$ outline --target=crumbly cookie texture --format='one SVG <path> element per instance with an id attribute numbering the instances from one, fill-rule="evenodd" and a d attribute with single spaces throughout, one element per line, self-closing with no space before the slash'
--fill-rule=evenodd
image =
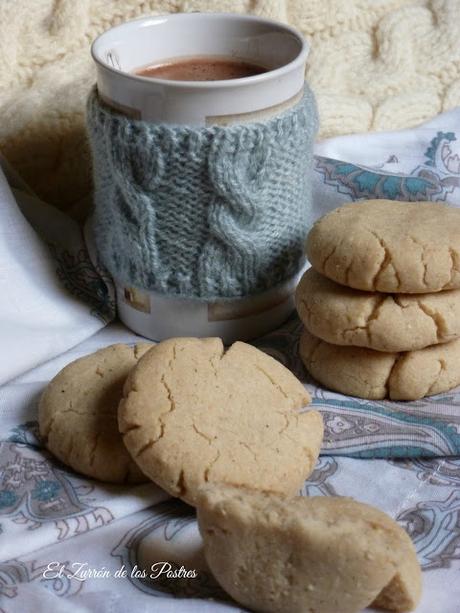
<path id="1" fill-rule="evenodd" d="M 460 339 L 414 351 L 404 352 L 383 352 L 361 347 L 341 346 L 330 344 L 314 336 L 305 329 L 301 337 L 299 350 L 300 356 L 307 370 L 317 381 L 326 387 L 344 394 L 370 399 L 415 400 L 449 390 L 460 384 Z"/>
<path id="2" fill-rule="evenodd" d="M 119 409 L 119 425 L 126 446 L 144 473 L 172 495 L 194 505 L 198 489 L 208 482 L 223 482 L 295 494 L 312 471 L 318 456 L 323 434 L 322 418 L 317 411 L 297 412 L 312 400 L 301 383 L 280 363 L 252 346 L 238 342 L 225 352 L 221 339 L 178 338 L 163 341 L 145 355 L 128 377 Z"/>
<path id="3" fill-rule="evenodd" d="M 460 289 L 428 294 L 390 294 L 367 292 L 346 287 L 337 283 L 318 273 L 312 267 L 303 275 L 296 292 L 296 308 L 303 323 L 312 334 L 330 343 L 338 345 L 350 345 L 374 349 L 379 351 L 394 352 L 417 350 L 431 345 L 447 342 L 460 337 Z"/>
<path id="4" fill-rule="evenodd" d="M 346 205 L 331 212 L 316 222 L 309 234 L 306 247 L 307 255 L 313 267 L 320 273 L 341 284 L 361 290 L 400 293 L 425 293 L 460 287 L 460 209 L 437 203 L 421 202 L 414 203 L 383 200 L 370 200 Z"/>
<path id="5" fill-rule="evenodd" d="M 341 497 L 298 497 L 290 499 L 279 495 L 216 485 L 203 489 L 198 500 L 198 525 L 204 541 L 205 557 L 212 572 L 223 588 L 242 605 L 257 611 L 304 613 L 310 610 L 319 613 L 355 613 L 372 604 L 400 612 L 414 610 L 421 596 L 421 572 L 413 545 L 407 533 L 387 515 L 376 508 Z"/>
<path id="6" fill-rule="evenodd" d="M 72 362 L 57 374 L 46 387 L 39 404 L 39 422 L 40 434 L 46 446 L 58 459 L 78 472 L 103 481 L 115 483 L 136 483 L 149 481 L 132 459 L 125 447 L 118 429 L 117 410 L 126 378 L 140 357 L 153 346 L 146 343 L 132 347 L 122 344 L 112 345 Z"/>

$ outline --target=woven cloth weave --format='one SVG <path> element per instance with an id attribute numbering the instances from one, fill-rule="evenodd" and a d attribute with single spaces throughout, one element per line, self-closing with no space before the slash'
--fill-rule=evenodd
<path id="1" fill-rule="evenodd" d="M 302 98 L 294 107 L 266 121 L 228 126 L 195 127 L 154 124 L 125 117 L 101 104 L 94 89 L 88 100 L 88 122 L 94 159 L 95 181 L 94 235 L 102 262 L 115 278 L 127 285 L 173 295 L 203 299 L 241 297 L 269 289 L 295 276 L 303 262 L 303 247 L 310 219 L 311 199 L 310 165 L 318 122 L 314 97 L 307 86 Z"/>

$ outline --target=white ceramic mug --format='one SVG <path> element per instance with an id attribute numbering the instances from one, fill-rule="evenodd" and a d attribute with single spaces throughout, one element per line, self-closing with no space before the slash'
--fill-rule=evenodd
<path id="1" fill-rule="evenodd" d="M 99 95 L 107 104 L 129 116 L 152 122 L 201 126 L 216 124 L 224 125 L 259 120 L 276 115 L 295 104 L 302 95 L 308 46 L 301 34 L 289 26 L 267 19 L 252 16 L 222 13 L 187 13 L 142 18 L 116 26 L 99 36 L 92 45 L 92 55 L 97 67 L 97 83 Z M 159 340 L 173 336 L 220 336 L 226 343 L 257 337 L 281 325 L 293 310 L 293 293 L 298 280 L 298 274 L 281 286 L 255 296 L 211 302 L 193 299 L 179 299 L 143 289 L 124 287 L 115 279 L 119 317 L 128 327 L 148 338 Z M 133 72 L 148 65 L 191 56 L 224 56 L 264 66 L 269 71 L 253 76 L 223 81 L 174 81 L 140 76 Z"/>

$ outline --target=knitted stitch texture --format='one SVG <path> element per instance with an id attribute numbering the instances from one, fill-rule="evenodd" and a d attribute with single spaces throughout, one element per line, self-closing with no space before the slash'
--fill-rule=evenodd
<path id="1" fill-rule="evenodd" d="M 256 14 L 291 23 L 303 32 L 312 47 L 308 62 L 307 78 L 316 96 L 320 117 L 320 137 L 374 130 L 388 130 L 414 126 L 460 104 L 460 0 L 77 0 L 0 0 L 0 150 L 40 197 L 64 209 L 72 207 L 77 215 L 91 188 L 90 156 L 85 132 L 84 109 L 86 98 L 95 80 L 95 69 L 89 53 L 90 42 L 94 37 L 115 24 L 144 15 L 181 11 L 229 11 Z"/>
<path id="2" fill-rule="evenodd" d="M 269 120 L 241 125 L 196 127 L 155 124 L 127 118 L 102 105 L 94 89 L 88 100 L 88 122 L 94 159 L 95 185 L 94 235 L 101 260 L 115 278 L 128 285 L 172 295 L 202 299 L 229 298 L 250 295 L 273 287 L 297 274 L 303 261 L 303 248 L 311 211 L 309 170 L 318 120 L 312 92 L 306 87 L 302 99 L 292 108 Z"/>

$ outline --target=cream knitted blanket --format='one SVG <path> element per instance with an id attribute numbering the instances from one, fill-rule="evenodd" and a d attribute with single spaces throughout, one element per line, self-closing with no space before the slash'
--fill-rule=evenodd
<path id="1" fill-rule="evenodd" d="M 317 96 L 321 122 L 320 136 L 325 137 L 346 133 L 399 128 L 413 126 L 440 112 L 460 104 L 460 0 L 20 0 L 0 0 L 0 150 L 42 198 L 62 208 L 73 208 L 88 195 L 91 186 L 89 154 L 84 125 L 84 107 L 87 94 L 96 77 L 88 49 L 92 39 L 111 25 L 146 14 L 196 10 L 220 10 L 258 14 L 289 22 L 301 30 L 308 38 L 312 46 L 307 76 Z"/>

